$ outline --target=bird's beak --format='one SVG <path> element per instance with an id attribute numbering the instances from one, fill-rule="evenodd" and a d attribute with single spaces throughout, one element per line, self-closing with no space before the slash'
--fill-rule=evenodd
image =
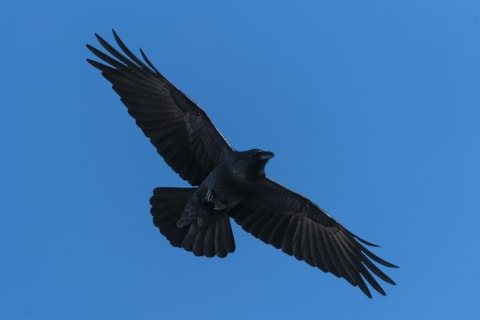
<path id="1" fill-rule="evenodd" d="M 260 160 L 268 160 L 274 157 L 274 153 L 273 152 L 266 151 L 262 152 L 262 153 L 260 157 Z"/>

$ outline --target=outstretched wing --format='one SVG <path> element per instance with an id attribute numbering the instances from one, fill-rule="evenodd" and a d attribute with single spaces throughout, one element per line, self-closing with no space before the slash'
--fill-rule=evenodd
<path id="1" fill-rule="evenodd" d="M 114 38 L 123 53 L 117 50 L 96 34 L 97 39 L 109 55 L 87 44 L 89 50 L 105 63 L 101 63 L 87 58 L 87 61 L 102 72 L 103 76 L 112 83 L 114 90 L 118 93 L 131 116 L 135 119 L 137 124 L 169 165 L 184 179 L 193 185 L 198 185 L 233 148 L 225 140 L 202 109 L 159 73 L 140 49 L 144 62 L 133 54 L 113 30 Z"/>
<path id="2" fill-rule="evenodd" d="M 384 296 L 385 292 L 372 275 L 372 273 L 384 281 L 391 284 L 396 284 L 371 261 L 373 261 L 384 266 L 396 268 L 396 266 L 380 258 L 367 249 L 364 245 L 377 246 L 358 237 L 349 231 L 336 221 L 324 211 L 306 198 L 287 189 L 268 178 L 263 178 L 254 188 L 248 197 L 234 208 L 230 213 L 237 223 L 254 236 L 294 257 L 322 270 L 344 278 L 354 286 L 358 286 L 371 299 L 371 294 L 366 284 L 365 280 L 376 290 Z"/>

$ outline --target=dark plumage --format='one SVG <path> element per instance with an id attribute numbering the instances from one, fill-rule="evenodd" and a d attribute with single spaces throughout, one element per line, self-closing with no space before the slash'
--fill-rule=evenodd
<path id="1" fill-rule="evenodd" d="M 345 279 L 354 286 L 358 286 L 367 296 L 372 297 L 366 282 L 381 294 L 386 294 L 373 275 L 390 284 L 396 284 L 373 263 L 396 269 L 396 266 L 380 258 L 364 246 L 376 246 L 350 232 L 314 203 L 300 195 L 289 190 L 266 177 L 263 169 L 273 153 L 256 149 L 240 152 L 232 148 L 218 131 L 203 110 L 162 76 L 140 49 L 144 62 L 136 57 L 113 32 L 116 41 L 123 53 L 118 51 L 96 34 L 97 39 L 110 56 L 87 44 L 87 48 L 104 62 L 87 59 L 90 64 L 101 71 L 103 76 L 110 81 L 130 114 L 170 167 L 194 187 L 190 188 L 156 188 L 150 201 L 152 206 L 151 212 L 154 223 L 173 246 L 181 247 L 199 256 L 224 257 L 236 249 L 230 223 L 230 216 L 248 232 L 265 242 L 315 267 Z"/>

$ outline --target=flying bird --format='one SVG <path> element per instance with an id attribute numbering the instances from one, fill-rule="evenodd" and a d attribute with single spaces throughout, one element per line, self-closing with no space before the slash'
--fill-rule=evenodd
<path id="1" fill-rule="evenodd" d="M 362 239 L 348 230 L 313 202 L 266 177 L 264 168 L 274 153 L 258 149 L 237 152 L 222 136 L 203 109 L 178 89 L 160 73 L 140 48 L 143 61 L 133 54 L 113 30 L 114 38 L 121 51 L 116 49 L 97 34 L 94 34 L 106 52 L 101 51 L 87 44 L 87 48 L 103 62 L 87 59 L 110 82 L 133 118 L 169 166 L 193 187 L 185 188 L 158 187 L 154 189 L 150 202 L 154 224 L 173 246 L 183 248 L 197 256 L 224 257 L 236 249 L 230 222 L 230 217 L 245 230 L 266 243 L 315 267 L 345 279 L 354 286 L 358 286 L 367 297 L 372 297 L 367 283 L 381 294 L 386 295 L 374 276 L 390 284 L 396 283 L 375 265 L 398 268 L 374 254 L 366 246 L 377 246 Z"/>

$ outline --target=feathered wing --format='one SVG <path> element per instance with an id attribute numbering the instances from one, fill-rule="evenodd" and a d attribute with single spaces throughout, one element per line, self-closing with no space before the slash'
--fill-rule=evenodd
<path id="1" fill-rule="evenodd" d="M 87 58 L 87 61 L 102 72 L 103 76 L 112 83 L 113 89 L 118 93 L 131 116 L 135 119 L 137 124 L 169 165 L 184 179 L 193 185 L 198 185 L 225 156 L 233 150 L 215 127 L 204 111 L 164 77 L 157 70 L 140 49 L 144 62 L 136 57 L 125 45 L 113 30 L 114 38 L 123 53 L 114 48 L 98 35 L 97 39 L 109 55 L 87 44 L 88 49 L 105 63 L 101 63 Z"/>
<path id="2" fill-rule="evenodd" d="M 263 178 L 254 188 L 248 197 L 231 211 L 231 215 L 242 228 L 256 237 L 294 257 L 322 270 L 344 278 L 354 286 L 358 286 L 370 298 L 371 294 L 366 284 L 365 280 L 376 290 L 384 296 L 385 292 L 372 275 L 373 274 L 384 281 L 391 284 L 396 284 L 372 262 L 385 266 L 396 268 L 396 266 L 380 258 L 367 249 L 364 245 L 377 246 L 358 237 L 349 231 L 331 217 L 324 211 L 306 198 L 289 190 L 268 178 Z"/>

